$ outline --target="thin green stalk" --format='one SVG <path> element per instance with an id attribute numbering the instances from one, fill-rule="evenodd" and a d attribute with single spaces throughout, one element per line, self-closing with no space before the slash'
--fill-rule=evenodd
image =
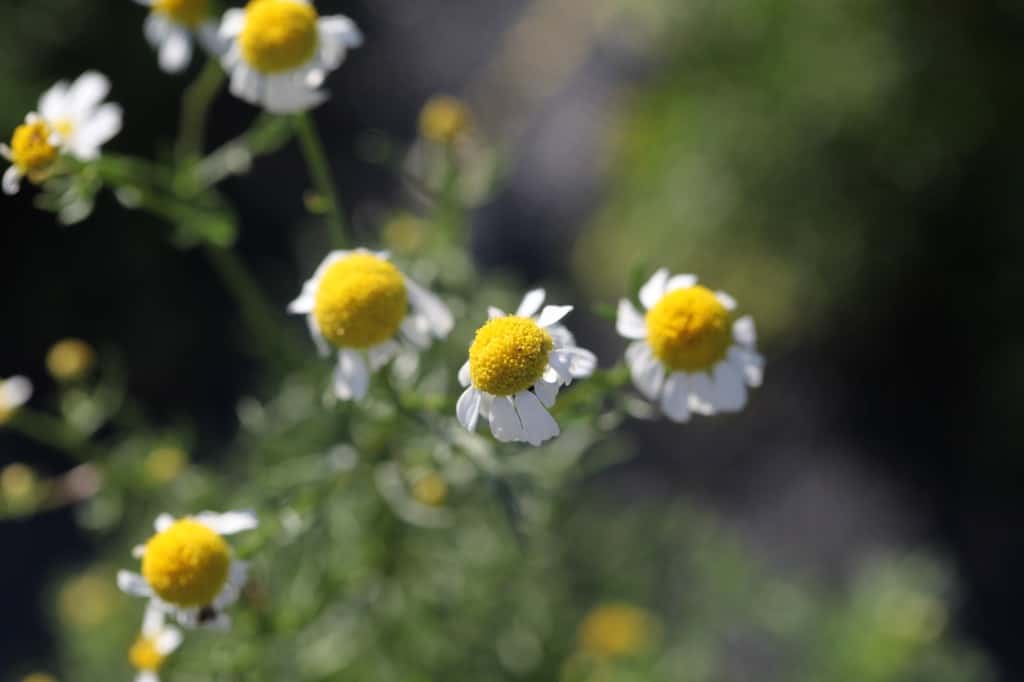
<path id="1" fill-rule="evenodd" d="M 299 113 L 295 118 L 296 130 L 315 188 L 325 204 L 330 241 L 335 248 L 344 248 L 347 244 L 345 222 L 335 188 L 335 184 L 322 143 L 310 113 Z"/>
<path id="2" fill-rule="evenodd" d="M 87 461 L 90 457 L 87 438 L 75 430 L 62 420 L 45 413 L 36 411 L 26 407 L 21 407 L 5 426 L 42 445 L 64 453 L 79 461 Z"/>
<path id="3" fill-rule="evenodd" d="M 209 109 L 225 81 L 225 73 L 215 59 L 209 59 L 194 82 L 186 89 L 182 100 L 179 135 L 175 150 L 177 158 L 182 160 L 198 158 L 202 153 L 204 144 L 206 122 Z"/>

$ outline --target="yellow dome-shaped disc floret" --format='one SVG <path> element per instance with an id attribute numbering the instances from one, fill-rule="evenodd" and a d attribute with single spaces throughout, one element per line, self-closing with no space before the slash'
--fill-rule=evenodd
<path id="1" fill-rule="evenodd" d="M 313 314 L 321 334 L 336 347 L 367 348 L 391 339 L 396 334 L 408 310 L 408 300 L 404 278 L 398 269 L 388 261 L 370 254 L 355 253 L 332 264 L 322 276 L 316 295 Z"/>
<path id="2" fill-rule="evenodd" d="M 209 15 L 209 0 L 155 0 L 152 6 L 153 11 L 166 16 L 176 23 L 191 28 L 196 28 Z"/>
<path id="3" fill-rule="evenodd" d="M 654 634 L 654 619 L 646 610 L 627 604 L 606 604 L 594 609 L 586 616 L 579 627 L 578 637 L 580 649 L 590 655 L 600 658 L 614 658 L 632 655 L 641 652 L 650 644 Z"/>
<path id="4" fill-rule="evenodd" d="M 133 668 L 139 671 L 149 671 L 154 672 L 159 670 L 162 666 L 166 657 L 160 653 L 154 640 L 144 636 L 140 636 L 133 644 L 129 651 L 129 660 Z"/>
<path id="5" fill-rule="evenodd" d="M 31 179 L 45 174 L 57 158 L 60 150 L 52 144 L 53 132 L 46 122 L 41 119 L 36 119 L 18 126 L 15 130 L 11 142 L 11 160 L 16 167 Z"/>
<path id="6" fill-rule="evenodd" d="M 469 107 L 459 99 L 451 96 L 440 95 L 432 98 L 424 105 L 419 117 L 419 128 L 421 136 L 427 139 L 444 144 L 449 144 L 472 127 L 473 118 Z"/>
<path id="7" fill-rule="evenodd" d="M 314 56 L 318 43 L 317 13 L 312 5 L 294 0 L 250 0 L 247 6 L 245 23 L 238 40 L 244 60 L 257 70 L 264 73 L 275 73 L 292 70 L 306 63 Z"/>
<path id="8" fill-rule="evenodd" d="M 492 319 L 479 329 L 469 350 L 470 374 L 473 385 L 484 392 L 500 396 L 509 396 L 528 389 L 541 378 L 548 363 L 548 356 L 553 348 L 553 341 L 549 333 L 530 318 L 512 316 Z"/>
<path id="9" fill-rule="evenodd" d="M 647 313 L 648 342 L 657 358 L 672 370 L 693 372 L 709 369 L 726 356 L 730 342 L 729 313 L 712 291 L 698 285 L 668 293 Z"/>
<path id="10" fill-rule="evenodd" d="M 146 545 L 142 560 L 142 574 L 157 595 L 164 601 L 178 606 L 189 607 L 209 605 L 219 593 L 227 581 L 231 556 L 230 548 L 222 537 L 207 527 L 191 519 L 181 519 L 151 538 Z"/>

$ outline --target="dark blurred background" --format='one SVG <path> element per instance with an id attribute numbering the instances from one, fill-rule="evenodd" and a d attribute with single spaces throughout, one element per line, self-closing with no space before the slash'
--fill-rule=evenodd
<path id="1" fill-rule="evenodd" d="M 620 0 L 448 0 L 323 2 L 321 13 L 344 12 L 362 26 L 368 41 L 328 83 L 334 97 L 316 113 L 356 233 L 373 240 L 385 206 L 408 200 L 394 172 L 379 160 L 382 143 L 397 149 L 415 139 L 417 114 L 425 99 L 441 91 L 461 95 L 476 110 L 481 135 L 507 152 L 508 182 L 474 214 L 474 250 L 481 267 L 572 290 L 580 303 L 615 302 L 637 264 L 691 272 L 732 293 L 758 319 L 768 363 L 767 380 L 742 418 L 704 419 L 681 429 L 663 423 L 636 427 L 641 455 L 598 481 L 625 498 L 688 497 L 717 511 L 771 562 L 841 581 L 879 551 L 925 548 L 949 559 L 963 586 L 956 627 L 990 652 L 1007 681 L 1024 676 L 1024 655 L 1017 641 L 1024 567 L 1021 441 L 1021 232 L 1024 5 L 1012 1 L 926 3 L 921 0 Z M 231 435 L 235 401 L 258 380 L 256 361 L 237 354 L 238 313 L 199 253 L 175 251 L 161 236 L 168 228 L 141 214 L 126 214 L 107 194 L 87 223 L 66 229 L 33 207 L 31 189 L 0 205 L 0 314 L 10 332 L 0 335 L 0 376 L 27 373 L 45 396 L 44 350 L 61 337 L 82 336 L 120 364 L 141 410 L 161 423 L 192 422 L 199 454 L 212 452 Z M 111 149 L 146 156 L 167 153 L 186 76 L 165 77 L 140 33 L 144 10 L 128 0 L 6 0 L 0 12 L 0 128 L 11 131 L 50 83 L 95 67 L 111 76 L 127 122 Z M 241 253 L 282 307 L 303 280 L 295 245 L 317 238 L 303 226 L 305 181 L 298 150 L 293 146 L 258 162 L 252 177 L 225 185 L 242 216 Z M 92 549 L 66 510 L 0 526 L 6 557 L 0 572 L 8 614 L 0 638 L 0 662 L 24 654 L 43 657 L 51 644 L 40 605 L 47 576 L 63 563 L 87 561 Z M 209 132 L 214 144 L 241 132 L 256 112 L 225 94 L 215 104 Z M 0 464 L 22 459 L 54 473 L 67 466 L 64 459 L 0 432 Z M 581 334 L 609 365 L 622 346 L 594 316 Z"/>

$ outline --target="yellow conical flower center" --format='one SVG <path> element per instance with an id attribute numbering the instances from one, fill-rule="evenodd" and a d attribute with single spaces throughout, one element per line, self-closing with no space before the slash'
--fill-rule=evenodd
<path id="1" fill-rule="evenodd" d="M 553 348 L 553 341 L 549 333 L 530 318 L 511 316 L 492 319 L 479 329 L 469 350 L 470 374 L 474 387 L 492 395 L 507 396 L 526 390 L 536 383 L 542 376 L 548 363 L 548 356 Z"/>
<path id="2" fill-rule="evenodd" d="M 657 358 L 671 370 L 692 372 L 709 369 L 725 357 L 730 344 L 729 313 L 713 292 L 699 285 L 667 293 L 647 314 L 648 342 Z"/>
<path id="3" fill-rule="evenodd" d="M 614 604 L 596 608 L 588 614 L 581 624 L 579 630 L 579 646 L 586 653 L 599 658 L 610 658 L 626 656 L 638 653 L 650 644 L 653 637 L 654 624 L 653 617 L 645 610 L 626 604 Z"/>
<path id="4" fill-rule="evenodd" d="M 294 69 L 308 62 L 314 55 L 318 44 L 317 13 L 312 5 L 296 0 L 251 0 L 246 8 L 245 23 L 239 38 L 242 57 L 255 69 L 264 73 L 275 73 Z"/>
<path id="5" fill-rule="evenodd" d="M 164 663 L 165 656 L 160 653 L 154 640 L 141 635 L 131 647 L 129 651 L 129 659 L 131 664 L 136 670 L 143 671 L 158 671 Z"/>
<path id="6" fill-rule="evenodd" d="M 209 15 L 209 0 L 155 0 L 152 7 L 154 12 L 164 15 L 174 22 L 194 29 Z"/>
<path id="7" fill-rule="evenodd" d="M 467 105 L 457 98 L 449 96 L 438 96 L 429 100 L 422 109 L 419 118 L 419 129 L 422 136 L 427 139 L 446 144 L 453 142 L 457 137 L 471 128 L 472 124 L 472 114 Z"/>
<path id="8" fill-rule="evenodd" d="M 190 519 L 181 519 L 151 538 L 146 545 L 142 561 L 142 575 L 159 597 L 169 603 L 184 607 L 205 606 L 210 604 L 219 593 L 227 581 L 231 556 L 230 548 L 222 537 L 207 527 Z"/>
<path id="9" fill-rule="evenodd" d="M 53 132 L 46 122 L 41 119 L 37 119 L 31 122 L 20 125 L 15 129 L 11 143 L 11 155 L 13 164 L 24 174 L 31 176 L 45 173 L 56 159 L 60 150 L 50 142 Z"/>
<path id="10" fill-rule="evenodd" d="M 404 278 L 398 269 L 388 261 L 369 254 L 355 253 L 332 264 L 322 276 L 316 295 L 313 314 L 321 334 L 336 347 L 365 348 L 379 344 L 394 337 L 407 313 L 408 301 Z"/>

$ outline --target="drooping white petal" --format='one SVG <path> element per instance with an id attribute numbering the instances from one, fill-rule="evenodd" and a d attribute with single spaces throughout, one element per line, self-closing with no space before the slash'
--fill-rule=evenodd
<path id="1" fill-rule="evenodd" d="M 414 315 L 407 315 L 400 326 L 400 330 L 405 337 L 416 346 L 422 349 L 428 348 L 431 344 L 432 340 L 429 321 L 422 315 L 412 314 Z"/>
<path id="2" fill-rule="evenodd" d="M 547 327 L 547 331 L 552 338 L 554 348 L 573 347 L 577 345 L 574 335 L 563 325 L 558 324 Z"/>
<path id="3" fill-rule="evenodd" d="M 164 40 L 172 27 L 170 22 L 162 13 L 150 13 L 146 18 L 143 25 L 143 29 L 144 35 L 148 43 L 154 48 L 158 48 L 163 44 Z"/>
<path id="4" fill-rule="evenodd" d="M 719 302 L 729 311 L 735 310 L 737 303 L 733 297 L 724 291 L 716 291 L 715 295 Z"/>
<path id="5" fill-rule="evenodd" d="M 620 335 L 628 339 L 638 340 L 647 338 L 647 333 L 646 320 L 636 308 L 633 303 L 626 299 L 621 299 L 618 306 L 616 321 L 616 329 Z"/>
<path id="6" fill-rule="evenodd" d="M 748 385 L 755 388 L 760 386 L 763 381 L 764 358 L 759 353 L 736 346 L 732 346 L 728 351 L 727 358 L 743 375 Z"/>
<path id="7" fill-rule="evenodd" d="M 152 597 L 153 593 L 149 585 L 141 575 L 125 570 L 120 570 L 117 575 L 117 583 L 120 590 L 130 595 L 142 597 Z"/>
<path id="8" fill-rule="evenodd" d="M 194 519 L 219 535 L 229 535 L 257 528 L 259 524 L 257 515 L 252 510 L 241 510 L 220 513 L 205 511 L 195 515 Z"/>
<path id="9" fill-rule="evenodd" d="M 577 347 L 557 349 L 552 352 L 565 359 L 570 374 L 572 378 L 585 378 L 592 375 L 597 366 L 597 359 L 595 354 L 588 350 Z"/>
<path id="10" fill-rule="evenodd" d="M 375 372 L 384 366 L 394 358 L 400 352 L 400 346 L 395 340 L 389 340 L 371 347 L 367 350 L 371 372 Z"/>
<path id="11" fill-rule="evenodd" d="M 543 288 L 539 288 L 530 291 L 525 295 L 516 312 L 516 316 L 532 318 L 541 308 L 547 295 Z"/>
<path id="12" fill-rule="evenodd" d="M 224 12 L 219 28 L 220 36 L 226 39 L 232 38 L 239 34 L 244 27 L 246 17 L 244 8 L 230 8 Z"/>
<path id="13" fill-rule="evenodd" d="M 405 278 L 407 292 L 411 306 L 425 317 L 428 323 L 431 334 L 438 339 L 446 337 L 454 326 L 454 319 L 449 309 L 438 296 L 424 288 L 409 278 Z"/>
<path id="14" fill-rule="evenodd" d="M 549 305 L 544 307 L 536 321 L 539 326 L 543 328 L 552 326 L 561 320 L 573 310 L 573 306 L 555 306 Z"/>
<path id="15" fill-rule="evenodd" d="M 524 441 L 525 437 L 522 423 L 511 399 L 505 396 L 495 396 L 491 405 L 489 421 L 492 433 L 497 440 L 504 442 Z"/>
<path id="16" fill-rule="evenodd" d="M 756 328 L 752 316 L 746 315 L 737 319 L 733 324 L 733 337 L 739 343 L 753 350 L 757 340 Z"/>
<path id="17" fill-rule="evenodd" d="M 628 347 L 625 355 L 631 374 L 632 380 L 638 391 L 648 399 L 653 401 L 658 399 L 665 379 L 665 372 L 664 368 L 654 355 L 646 342 L 638 341 Z"/>
<path id="18" fill-rule="evenodd" d="M 641 288 L 639 292 L 639 298 L 644 307 L 648 309 L 652 308 L 661 298 L 664 294 L 669 275 L 669 271 L 665 268 L 661 268 L 655 272 L 652 276 Z"/>
<path id="19" fill-rule="evenodd" d="M 549 367 L 557 373 L 563 385 L 569 385 L 574 377 L 570 369 L 571 363 L 570 358 L 566 355 L 555 352 L 551 352 L 548 356 Z"/>
<path id="20" fill-rule="evenodd" d="M 714 383 L 706 372 L 697 372 L 689 375 L 689 406 L 691 411 L 707 416 L 715 414 L 718 410 L 719 400 Z"/>
<path id="21" fill-rule="evenodd" d="M 171 515 L 166 513 L 162 513 L 154 520 L 154 528 L 158 533 L 166 530 L 175 523 L 175 518 Z"/>
<path id="22" fill-rule="evenodd" d="M 667 281 L 665 291 L 667 293 L 681 289 L 686 289 L 695 286 L 698 280 L 697 276 L 692 274 L 681 274 L 670 277 Z"/>
<path id="23" fill-rule="evenodd" d="M 666 380 L 661 400 L 661 409 L 670 420 L 681 423 L 686 422 L 690 419 L 687 375 L 681 372 L 672 372 Z"/>
<path id="24" fill-rule="evenodd" d="M 719 363 L 713 368 L 712 379 L 718 399 L 718 410 L 732 412 L 741 410 L 745 406 L 747 399 L 747 389 L 741 372 L 728 361 Z"/>
<path id="25" fill-rule="evenodd" d="M 228 579 L 226 583 L 211 605 L 213 609 L 219 611 L 236 602 L 240 596 L 243 589 L 248 579 L 249 567 L 248 562 L 242 561 L 237 559 L 233 559 L 230 566 Z"/>
<path id="26" fill-rule="evenodd" d="M 177 650 L 183 641 L 183 633 L 177 628 L 166 626 L 155 637 L 154 643 L 158 653 L 165 657 Z"/>
<path id="27" fill-rule="evenodd" d="M 160 634 L 164 628 L 165 620 L 165 615 L 163 611 L 152 604 L 148 604 L 144 613 L 144 617 L 141 631 L 144 636 L 151 639 L 155 639 Z"/>
<path id="28" fill-rule="evenodd" d="M 365 396 L 368 389 L 370 376 L 365 362 L 358 352 L 347 349 L 341 349 L 338 354 L 338 361 L 334 373 L 334 379 L 333 383 L 335 395 L 342 400 L 360 400 Z"/>
<path id="29" fill-rule="evenodd" d="M 480 413 L 480 407 L 482 396 L 479 390 L 473 387 L 469 387 L 463 392 L 458 400 L 456 408 L 457 416 L 460 423 L 466 428 L 471 431 L 475 431 Z"/>
<path id="30" fill-rule="evenodd" d="M 134 678 L 134 682 L 160 682 L 159 676 L 156 672 L 147 670 L 137 672 Z"/>
<path id="31" fill-rule="evenodd" d="M 470 385 L 471 381 L 470 363 L 467 360 L 460 368 L 458 374 L 458 380 L 461 386 L 466 387 Z"/>
<path id="32" fill-rule="evenodd" d="M 259 73 L 243 62 L 239 62 L 231 67 L 231 77 L 229 87 L 231 94 L 252 104 L 259 104 L 262 93 L 265 87 L 265 78 Z M 230 62 L 230 54 L 225 57 L 225 62 Z"/>
<path id="33" fill-rule="evenodd" d="M 555 372 L 554 380 L 550 380 L 546 377 L 534 384 L 533 389 L 541 403 L 548 408 L 553 407 L 562 383 L 560 376 Z"/>
<path id="34" fill-rule="evenodd" d="M 298 113 L 310 110 L 320 105 L 329 97 L 325 91 L 311 89 L 298 78 L 288 74 L 264 75 L 262 96 L 258 102 L 270 113 L 283 114 Z"/>
<path id="35" fill-rule="evenodd" d="M 161 69 L 168 73 L 179 73 L 187 67 L 191 61 L 193 49 L 191 34 L 185 29 L 171 24 L 159 47 L 158 54 L 158 61 Z"/>
<path id="36" fill-rule="evenodd" d="M 330 346 L 320 331 L 318 324 L 314 315 L 311 314 L 306 316 L 306 321 L 308 330 L 320 357 L 327 357 L 330 353 Z"/>
<path id="37" fill-rule="evenodd" d="M 517 394 L 514 399 L 514 406 L 520 417 L 526 441 L 532 445 L 538 446 L 548 439 L 555 437 L 560 433 L 559 426 L 535 394 L 529 391 L 524 391 Z"/>
<path id="38" fill-rule="evenodd" d="M 21 180 L 23 176 L 19 169 L 12 165 L 4 173 L 2 180 L 2 188 L 4 193 L 8 195 L 14 195 L 18 193 L 20 189 Z"/>

